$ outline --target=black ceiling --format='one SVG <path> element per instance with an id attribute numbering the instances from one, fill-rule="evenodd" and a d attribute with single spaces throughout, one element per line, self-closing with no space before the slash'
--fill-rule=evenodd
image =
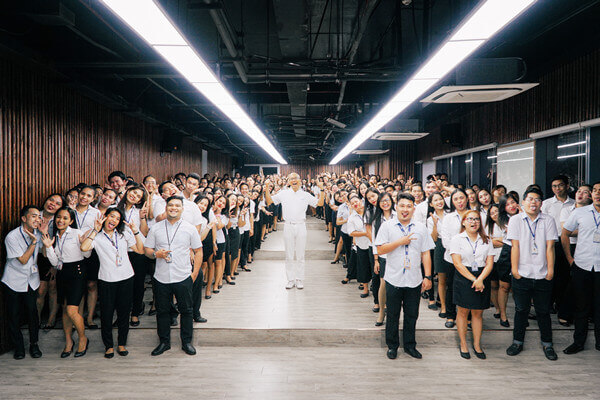
<path id="1" fill-rule="evenodd" d="M 191 43 L 266 132 L 286 159 L 291 162 L 311 158 L 328 161 L 364 122 L 371 112 L 384 102 L 477 4 L 477 0 L 174 0 L 159 0 L 162 6 Z M 97 1 L 90 0 L 3 1 L 0 17 L 0 45 L 53 68 L 68 83 L 77 87 L 86 94 L 114 108 L 150 120 L 191 136 L 211 147 L 233 154 L 246 161 L 271 160 L 268 156 L 199 94 L 134 33 Z M 521 57 L 528 65 L 527 81 L 532 81 L 553 66 L 596 48 L 600 42 L 600 0 L 539 0 L 518 21 L 495 37 L 476 53 L 474 57 Z M 419 105 L 410 108 L 412 116 L 434 120 L 454 106 L 428 107 L 424 112 Z M 329 116 L 348 125 L 344 130 L 325 121 Z"/>

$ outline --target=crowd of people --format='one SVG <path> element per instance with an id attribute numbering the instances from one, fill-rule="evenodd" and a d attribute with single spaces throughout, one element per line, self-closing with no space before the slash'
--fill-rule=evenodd
<path id="1" fill-rule="evenodd" d="M 138 326 L 146 308 L 144 292 L 150 274 L 153 297 L 147 314 L 156 315 L 159 344 L 151 353 L 157 356 L 170 349 L 170 327 L 179 324 L 183 352 L 193 355 L 193 322 L 207 322 L 200 313 L 202 300 L 212 299 L 226 285 L 235 285 L 240 272 L 249 271 L 255 251 L 279 222 L 285 223 L 287 289 L 304 289 L 305 218 L 308 211 L 324 221 L 335 251 L 334 264 L 342 262 L 346 272 L 342 284 L 357 280 L 362 298 L 372 296 L 376 327 L 385 325 L 388 358 L 395 359 L 401 342 L 406 353 L 415 358 L 423 357 L 416 347 L 415 329 L 421 298 L 426 299 L 429 310 L 437 313 L 446 328 L 458 328 L 460 357 L 470 359 L 470 346 L 479 359 L 487 358 L 481 344 L 483 311 L 491 307 L 501 327 L 513 327 L 513 340 L 506 352 L 513 357 L 522 351 L 528 320 L 538 320 L 544 356 L 553 361 L 558 358 L 553 346 L 551 316 L 556 312 L 559 324 L 575 326 L 573 343 L 563 351 L 571 355 L 584 349 L 589 322 L 593 321 L 597 351 L 600 347 L 600 183 L 571 188 L 567 177 L 557 176 L 551 182 L 553 196 L 546 199 L 540 185 L 530 185 L 522 195 L 499 184 L 489 189 L 449 182 L 447 174 L 430 175 L 423 183 L 398 175 L 394 180 L 364 173 L 360 169 L 342 174 L 324 173 L 314 177 L 263 175 L 225 177 L 181 173 L 159 184 L 153 175 L 144 177 L 139 183 L 118 170 L 108 175 L 106 187 L 81 183 L 64 194 L 51 193 L 39 207 L 30 204 L 20 210 L 21 224 L 6 236 L 7 261 L 2 279 L 7 299 L 9 329 L 17 360 L 26 356 L 20 321 L 28 320 L 31 357 L 43 356 L 38 343 L 42 311 L 48 308 L 47 319 L 41 329 L 54 329 L 61 308 L 65 343 L 61 358 L 85 356 L 89 343 L 86 330 L 99 328 L 95 321 L 99 320 L 106 357 L 126 356 L 129 326 Z M 512 291 L 516 312 L 511 320 L 506 309 Z M 403 341 L 399 339 L 399 317 L 403 311 Z M 118 327 L 117 348 L 113 342 L 112 327 Z M 467 330 L 472 329 L 473 344 L 467 345 Z M 78 345 L 73 342 L 73 330 L 77 331 Z"/>

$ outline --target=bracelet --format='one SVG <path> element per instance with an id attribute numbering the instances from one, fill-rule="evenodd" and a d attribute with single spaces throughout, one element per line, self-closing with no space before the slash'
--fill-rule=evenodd
<path id="1" fill-rule="evenodd" d="M 428 276 L 424 276 L 424 279 L 428 279 L 428 280 L 432 281 L 432 276 L 430 275 L 426 275 Z"/>
<path id="2" fill-rule="evenodd" d="M 138 231 L 134 233 L 134 236 L 140 234 L 140 231 Z"/>

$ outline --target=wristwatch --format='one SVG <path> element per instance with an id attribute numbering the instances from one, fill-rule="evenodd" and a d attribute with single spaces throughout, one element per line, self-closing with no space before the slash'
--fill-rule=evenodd
<path id="1" fill-rule="evenodd" d="M 424 279 L 427 279 L 431 281 L 433 280 L 432 277 L 432 275 L 428 275 L 424 276 Z"/>

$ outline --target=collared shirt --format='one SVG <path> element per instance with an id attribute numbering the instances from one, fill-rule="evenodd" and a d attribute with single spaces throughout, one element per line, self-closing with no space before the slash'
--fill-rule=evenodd
<path id="1" fill-rule="evenodd" d="M 291 189 L 282 190 L 271 197 L 273 202 L 275 205 L 282 204 L 282 213 L 283 219 L 287 222 L 297 223 L 305 221 L 306 213 L 308 206 L 316 207 L 318 203 L 318 199 L 305 191 L 300 189 L 295 192 Z"/>
<path id="2" fill-rule="evenodd" d="M 554 219 L 556 226 L 557 232 L 561 232 L 561 226 L 560 215 L 563 208 L 567 208 L 575 204 L 575 200 L 567 196 L 567 200 L 563 203 L 555 196 L 554 196 L 543 201 L 541 208 L 541 212 L 550 215 Z"/>
<path id="3" fill-rule="evenodd" d="M 427 213 L 429 206 L 427 201 L 422 201 L 422 202 L 416 205 L 415 208 L 412 219 L 413 222 L 419 222 L 423 224 L 426 224 L 427 218 Z"/>
<path id="4" fill-rule="evenodd" d="M 181 218 L 195 226 L 199 225 L 200 221 L 201 213 L 196 203 L 184 198 L 183 201 L 183 212 Z M 155 217 L 162 214 L 166 211 L 166 202 L 163 198 L 163 202 L 157 201 L 153 207 L 153 213 Z M 180 193 L 179 196 L 183 197 Z"/>
<path id="5" fill-rule="evenodd" d="M 144 246 L 150 248 L 157 250 L 163 249 L 170 250 L 171 262 L 161 258 L 156 258 L 156 267 L 154 278 L 161 283 L 166 284 L 181 282 L 191 276 L 192 266 L 190 259 L 190 249 L 197 249 L 202 247 L 201 238 L 195 226 L 182 219 L 172 224 L 166 219 L 154 225 L 149 232 Z"/>
<path id="6" fill-rule="evenodd" d="M 481 207 L 479 212 L 480 214 L 480 218 L 481 226 L 485 227 L 487 223 L 488 211 L 483 207 Z"/>
<path id="7" fill-rule="evenodd" d="M 363 220 L 363 216 L 355 212 L 350 218 L 348 222 L 348 234 L 351 234 L 353 232 L 366 232 L 366 228 Z M 354 241 L 357 246 L 362 250 L 367 250 L 371 244 L 371 242 L 368 236 L 362 236 L 360 237 L 354 237 Z"/>
<path id="8" fill-rule="evenodd" d="M 350 216 L 350 209 L 347 203 L 342 203 L 339 207 L 337 211 L 337 219 L 340 219 L 348 221 Z M 348 234 L 348 229 L 347 222 L 341 225 L 341 232 L 347 234 Z"/>
<path id="9" fill-rule="evenodd" d="M 445 216 L 441 224 L 442 230 L 440 233 L 442 240 L 442 244 L 445 249 L 444 258 L 448 263 L 452 263 L 452 260 L 450 252 L 450 248 L 453 238 L 459 234 L 461 230 L 461 218 L 460 214 L 456 211 L 454 211 Z"/>
<path id="10" fill-rule="evenodd" d="M 22 264 L 18 259 L 26 252 L 32 240 L 24 231 L 21 225 L 8 233 L 5 240 L 6 254 L 7 258 L 3 275 L 1 281 L 16 292 L 27 292 L 29 287 L 36 291 L 40 284 L 40 278 L 37 266 L 37 256 L 42 246 L 41 235 L 38 231 L 35 231 L 37 242 L 33 254 L 29 259 L 26 264 Z"/>
<path id="11" fill-rule="evenodd" d="M 562 209 L 561 212 L 560 216 L 560 220 L 561 226 L 567 221 L 572 212 L 576 209 L 575 204 L 572 204 L 574 205 Z M 577 242 L 577 237 L 569 237 L 570 244 L 576 244 Z M 558 232 L 559 236 L 560 236 L 562 232 L 562 227 Z"/>
<path id="12" fill-rule="evenodd" d="M 397 219 L 397 215 L 396 211 L 392 210 L 390 218 L 386 218 L 383 214 L 382 212 L 381 217 L 381 221 L 380 228 L 383 223 L 387 221 Z M 387 258 L 387 254 L 379 255 L 377 251 L 377 246 L 373 245 L 373 253 L 374 255 L 378 255 L 379 258 Z M 375 244 L 376 235 L 374 226 L 372 226 L 372 235 L 371 242 Z"/>
<path id="13" fill-rule="evenodd" d="M 101 216 L 101 212 L 96 208 L 88 206 L 86 210 L 80 213 L 75 209 L 76 215 L 77 228 L 84 233 L 90 230 L 93 230 L 95 221 Z"/>
<path id="14" fill-rule="evenodd" d="M 216 239 L 216 243 L 219 244 L 225 243 L 225 235 L 223 230 L 227 228 L 226 227 L 229 222 L 229 218 L 221 214 L 216 215 L 213 213 L 212 215 L 216 224 L 217 224 L 219 220 L 223 225 L 224 225 L 222 229 L 217 229 Z M 210 221 L 211 214 L 209 214 L 209 219 Z"/>
<path id="15" fill-rule="evenodd" d="M 96 250 L 100 263 L 98 275 L 98 279 L 107 282 L 119 282 L 131 278 L 134 274 L 134 272 L 128 256 L 128 251 L 131 247 L 136 245 L 136 239 L 129 229 L 125 229 L 122 234 L 114 230 L 111 237 L 103 230 L 95 236 L 91 246 Z"/>
<path id="16" fill-rule="evenodd" d="M 165 201 L 161 196 L 157 194 L 153 194 L 151 199 L 152 203 L 152 213 L 154 218 L 147 220 L 148 228 L 151 228 L 156 222 L 156 217 L 161 214 L 165 210 L 166 206 L 165 205 Z M 162 212 L 158 211 L 162 210 Z"/>
<path id="17" fill-rule="evenodd" d="M 454 237 L 452 240 L 449 253 L 459 255 L 461 258 L 461 263 L 473 271 L 485 268 L 488 255 L 489 256 L 493 256 L 493 246 L 491 238 L 486 245 L 483 241 L 480 235 L 473 243 L 465 231 Z"/>
<path id="18" fill-rule="evenodd" d="M 407 246 L 399 246 L 391 252 L 387 254 L 387 258 L 384 279 L 392 285 L 398 287 L 407 287 L 414 288 L 421 284 L 423 279 L 421 271 L 421 267 L 422 253 L 433 249 L 435 245 L 424 224 L 416 222 L 412 222 L 407 226 L 401 226 L 397 218 L 385 222 L 381 225 L 374 244 L 377 246 L 393 242 L 413 232 L 412 238 L 416 238 Z"/>
<path id="19" fill-rule="evenodd" d="M 140 233 L 139 234 L 143 243 L 145 240 L 145 236 L 140 232 L 141 220 L 139 212 L 141 210 L 133 205 L 128 211 L 124 210 L 123 211 L 124 216 L 124 220 L 129 223 L 133 222 L 135 224 L 136 228 Z M 125 230 L 130 232 L 133 236 L 133 232 L 126 224 Z M 133 250 L 129 249 L 129 252 L 133 252 Z"/>
<path id="20" fill-rule="evenodd" d="M 546 241 L 558 241 L 556 226 L 554 219 L 541 211 L 533 222 L 524 212 L 514 216 L 510 219 L 507 231 L 507 240 L 517 240 L 519 243 L 520 256 L 518 270 L 519 275 L 526 278 L 535 279 L 544 279 L 547 273 Z M 534 254 L 534 246 L 537 250 L 537 254 Z"/>
<path id="21" fill-rule="evenodd" d="M 445 210 L 442 217 L 438 219 L 437 226 L 438 238 L 441 239 L 442 233 L 441 235 L 443 222 L 444 219 L 448 214 Z M 433 217 L 429 216 L 426 221 L 426 225 L 430 234 L 430 236 L 433 232 L 434 224 Z"/>
<path id="22" fill-rule="evenodd" d="M 496 223 L 494 223 L 493 230 L 493 234 L 491 235 L 490 240 L 493 238 L 501 238 L 503 244 L 506 240 L 507 235 L 507 231 L 506 226 L 504 230 Z M 502 247 L 493 247 L 492 252 L 494 256 L 494 262 L 498 261 L 500 255 L 502 250 Z M 486 229 L 486 234 L 487 232 L 487 227 Z"/>
<path id="23" fill-rule="evenodd" d="M 241 234 L 251 230 L 250 215 L 254 215 L 255 209 L 255 205 L 254 201 L 250 200 L 249 204 L 248 209 L 244 215 L 245 217 L 245 221 L 246 221 L 245 225 L 239 228 Z"/>
<path id="24" fill-rule="evenodd" d="M 84 231 L 67 227 L 67 228 L 61 237 L 57 235 L 53 246 L 49 248 L 46 248 L 46 255 L 48 259 L 53 266 L 58 266 L 60 260 L 63 263 L 78 262 L 90 256 L 91 251 L 83 253 L 80 248 L 81 243 L 79 238 L 84 235 Z"/>
<path id="25" fill-rule="evenodd" d="M 577 238 L 578 242 L 575 252 L 574 259 L 576 265 L 584 270 L 600 272 L 600 243 L 594 243 L 594 234 L 600 235 L 600 215 L 593 204 L 575 209 L 564 224 L 564 229 L 571 231 L 579 230 Z"/>

